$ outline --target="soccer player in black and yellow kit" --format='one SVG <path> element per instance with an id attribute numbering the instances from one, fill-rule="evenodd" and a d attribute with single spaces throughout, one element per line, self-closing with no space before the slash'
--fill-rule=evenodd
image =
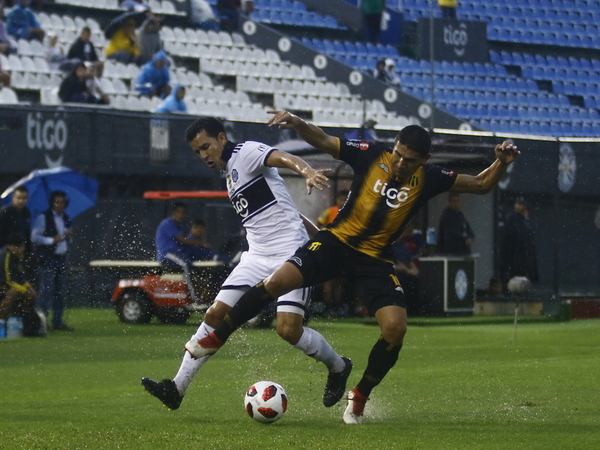
<path id="1" fill-rule="evenodd" d="M 362 422 L 364 406 L 373 388 L 379 384 L 397 360 L 407 328 L 407 318 L 403 291 L 394 272 L 391 248 L 415 213 L 431 198 L 445 191 L 463 193 L 486 194 L 496 186 L 507 168 L 519 154 L 516 147 L 505 141 L 495 147 L 496 160 L 486 169 L 476 176 L 461 174 L 432 165 L 425 165 L 430 155 L 431 141 L 428 131 L 417 125 L 407 126 L 398 133 L 393 149 L 379 143 L 344 140 L 326 134 L 323 130 L 285 111 L 270 111 L 274 115 L 267 124 L 285 129 L 295 129 L 304 140 L 315 147 L 349 164 L 355 170 L 350 193 L 345 204 L 334 221 L 301 248 L 286 262 L 270 276 L 247 292 L 230 312 L 222 326 L 198 342 L 201 351 L 193 357 L 215 353 L 234 330 L 261 311 L 264 306 L 283 294 L 303 286 L 311 286 L 341 276 L 353 281 L 361 292 L 370 293 L 366 300 L 369 310 L 380 326 L 381 336 L 372 348 L 364 374 L 356 387 L 349 392 L 347 406 L 343 417 L 344 423 L 355 424 Z M 280 334 L 286 331 L 277 329 Z"/>

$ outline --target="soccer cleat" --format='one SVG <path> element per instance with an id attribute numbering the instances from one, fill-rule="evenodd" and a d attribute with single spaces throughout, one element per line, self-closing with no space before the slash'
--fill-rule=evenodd
<path id="1" fill-rule="evenodd" d="M 166 379 L 159 382 L 154 381 L 148 378 L 144 377 L 141 382 L 147 392 L 160 400 L 168 409 L 173 410 L 178 409 L 183 399 L 178 390 L 175 384 L 172 380 Z"/>
<path id="2" fill-rule="evenodd" d="M 323 403 L 325 407 L 330 407 L 336 404 L 342 397 L 345 391 L 347 379 L 348 379 L 353 367 L 352 361 L 348 358 L 342 356 L 345 366 L 341 372 L 333 373 L 329 373 L 323 396 Z"/>
<path id="3" fill-rule="evenodd" d="M 198 359 L 204 356 L 211 355 L 217 352 L 224 344 L 212 331 L 210 334 L 206 336 L 199 340 L 191 340 L 185 344 L 185 350 L 189 352 L 194 359 Z"/>
<path id="4" fill-rule="evenodd" d="M 346 424 L 360 424 L 363 419 L 363 414 L 364 410 L 368 397 L 363 396 L 355 387 L 348 394 L 347 401 L 347 405 L 343 415 L 343 422 Z"/>

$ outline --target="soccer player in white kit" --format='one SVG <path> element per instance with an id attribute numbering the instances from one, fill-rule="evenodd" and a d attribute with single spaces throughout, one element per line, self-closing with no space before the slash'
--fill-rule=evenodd
<path id="1" fill-rule="evenodd" d="M 290 257 L 309 239 L 301 216 L 297 210 L 276 168 L 287 168 L 305 177 L 308 194 L 313 187 L 320 190 L 328 186 L 328 178 L 324 175 L 329 169 L 315 170 L 299 157 L 285 153 L 260 142 L 248 141 L 237 144 L 229 143 L 222 123 L 215 118 L 205 117 L 195 121 L 186 131 L 186 140 L 201 160 L 214 170 L 225 171 L 229 198 L 247 232 L 249 250 L 243 254 L 240 262 L 225 281 L 213 304 L 207 311 L 203 323 L 185 346 L 186 351 L 179 370 L 174 379 L 157 382 L 147 378 L 142 378 L 142 384 L 149 393 L 156 397 L 171 410 L 177 409 L 194 377 L 210 356 L 196 358 L 194 354 L 200 339 L 206 336 L 228 318 L 228 313 L 247 290 L 267 277 Z M 321 334 L 303 325 L 304 314 L 310 303 L 309 289 L 297 289 L 277 299 L 277 332 L 285 340 L 311 357 L 325 364 L 329 372 L 322 402 L 327 408 L 337 403 L 345 393 L 346 382 L 352 369 L 352 362 L 347 358 L 338 355 Z"/>

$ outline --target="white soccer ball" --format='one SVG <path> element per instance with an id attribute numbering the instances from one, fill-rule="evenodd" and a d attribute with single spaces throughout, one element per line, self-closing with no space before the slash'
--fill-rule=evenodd
<path id="1" fill-rule="evenodd" d="M 286 411 L 287 407 L 287 395 L 281 385 L 271 381 L 260 381 L 255 383 L 247 390 L 244 401 L 245 408 L 248 414 L 255 420 L 262 423 L 271 423 L 280 419 Z"/>
<path id="2" fill-rule="evenodd" d="M 531 287 L 531 281 L 526 277 L 517 276 L 512 278 L 508 282 L 507 287 L 510 293 L 516 295 L 524 295 L 529 291 Z"/>

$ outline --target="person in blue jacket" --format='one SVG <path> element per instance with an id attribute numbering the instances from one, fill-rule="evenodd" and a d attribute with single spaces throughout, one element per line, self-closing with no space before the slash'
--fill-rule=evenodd
<path id="1" fill-rule="evenodd" d="M 29 8 L 30 0 L 17 0 L 14 7 L 6 17 L 7 31 L 9 35 L 16 39 L 24 39 L 28 40 L 35 39 L 43 41 L 45 34 L 33 11 Z"/>
<path id="2" fill-rule="evenodd" d="M 170 94 L 171 90 L 169 85 L 170 77 L 168 67 L 168 61 L 166 53 L 161 49 L 154 56 L 154 58 L 143 66 L 135 85 L 136 90 L 142 95 L 151 97 L 156 96 L 164 98 Z"/>
<path id="3" fill-rule="evenodd" d="M 182 112 L 187 114 L 187 106 L 184 99 L 186 92 L 186 88 L 182 85 L 178 84 L 174 86 L 171 92 L 159 105 L 156 110 L 157 113 Z"/>

